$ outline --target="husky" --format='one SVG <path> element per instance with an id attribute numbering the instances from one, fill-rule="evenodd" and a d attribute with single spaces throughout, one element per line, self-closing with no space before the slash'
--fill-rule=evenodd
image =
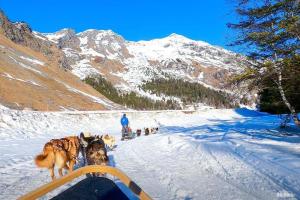
<path id="1" fill-rule="evenodd" d="M 83 157 L 84 161 L 84 165 L 108 165 L 108 161 L 109 161 L 107 154 L 107 150 L 106 149 L 105 144 L 102 138 L 104 136 L 98 137 L 100 136 L 91 136 L 91 134 L 81 133 L 80 135 L 81 153 Z"/>
<path id="2" fill-rule="evenodd" d="M 108 165 L 109 163 L 109 158 L 107 154 L 107 150 L 106 150 L 104 141 L 98 136 L 96 136 L 94 140 L 88 144 L 85 154 L 86 154 L 87 165 Z M 95 175 L 103 175 L 105 174 L 99 173 L 92 173 Z"/>
<path id="3" fill-rule="evenodd" d="M 91 134 L 87 132 L 81 132 L 80 135 L 80 151 L 83 158 L 83 164 L 85 167 L 86 163 L 86 149 L 89 143 L 90 143 L 96 138 L 93 136 L 91 136 Z"/>
<path id="4" fill-rule="evenodd" d="M 146 136 L 150 134 L 150 132 L 149 128 L 144 128 L 144 131 Z"/>
<path id="5" fill-rule="evenodd" d="M 159 128 L 157 127 L 153 127 L 155 128 L 150 128 L 150 134 L 156 134 L 158 132 Z"/>
<path id="6" fill-rule="evenodd" d="M 114 150 L 113 149 L 115 145 L 115 137 L 113 136 L 111 136 L 107 134 L 106 135 L 102 135 L 101 138 L 104 142 L 107 147 L 109 147 L 110 150 Z"/>
<path id="7" fill-rule="evenodd" d="M 35 159 L 35 163 L 38 167 L 42 168 L 46 168 L 50 170 L 50 175 L 53 181 L 55 178 L 54 167 L 56 166 L 58 167 L 58 171 L 60 176 L 63 176 L 62 169 L 64 168 L 68 170 L 69 172 L 73 171 L 73 167 L 76 163 L 77 158 L 79 153 L 80 145 L 79 138 L 76 136 L 69 136 L 71 137 L 67 137 L 59 139 L 53 139 L 45 144 L 43 149 L 43 153 L 36 156 Z"/>
<path id="8" fill-rule="evenodd" d="M 137 129 L 136 132 L 137 136 L 141 136 L 141 135 L 142 130 L 141 129 Z"/>
<path id="9" fill-rule="evenodd" d="M 146 136 L 152 134 L 156 134 L 158 132 L 159 128 L 157 127 L 153 127 L 151 128 L 144 128 L 144 132 Z"/>

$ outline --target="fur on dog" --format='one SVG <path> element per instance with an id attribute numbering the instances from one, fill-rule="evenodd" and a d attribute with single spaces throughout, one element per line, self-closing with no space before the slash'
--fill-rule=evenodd
<path id="1" fill-rule="evenodd" d="M 107 165 L 108 163 L 108 161 L 107 150 L 106 150 L 104 141 L 99 137 L 96 137 L 95 141 L 94 139 L 90 144 L 89 143 L 86 149 L 87 164 L 90 165 Z"/>
<path id="2" fill-rule="evenodd" d="M 64 168 L 68 170 L 69 172 L 73 171 L 73 168 L 76 163 L 76 160 L 78 156 L 80 146 L 79 139 L 77 136 L 70 136 L 65 138 L 57 139 L 53 139 L 45 144 L 43 149 L 43 153 L 36 156 L 35 159 L 35 163 L 38 167 L 43 168 L 48 168 L 50 171 L 50 173 L 52 180 L 55 179 L 54 167 L 56 166 L 58 167 L 58 171 L 60 176 L 63 176 L 62 169 Z"/>
<path id="3" fill-rule="evenodd" d="M 101 138 L 104 142 L 106 146 L 110 148 L 112 150 L 114 148 L 115 142 L 115 137 L 113 136 L 111 136 L 107 134 L 103 135 L 102 134 Z"/>
<path id="4" fill-rule="evenodd" d="M 86 149 L 86 153 L 87 163 L 89 165 L 108 165 L 109 163 L 109 159 L 107 155 L 107 150 L 106 150 L 104 141 L 98 136 L 96 136 L 94 140 L 90 143 L 88 145 Z M 92 173 L 96 176 L 100 175 L 104 175 L 105 174 L 99 173 Z"/>
<path id="5" fill-rule="evenodd" d="M 137 136 L 140 136 L 142 131 L 141 129 L 137 129 L 136 132 Z"/>
<path id="6" fill-rule="evenodd" d="M 159 130 L 158 127 L 153 127 L 155 128 L 150 128 L 150 134 L 156 134 L 158 131 Z"/>
<path id="7" fill-rule="evenodd" d="M 91 136 L 91 134 L 87 132 L 81 132 L 80 135 L 80 151 L 83 158 L 84 165 L 85 167 L 86 161 L 86 149 L 89 143 L 90 144 L 94 139 L 95 141 L 95 136 Z"/>
<path id="8" fill-rule="evenodd" d="M 146 136 L 150 134 L 150 132 L 149 128 L 144 128 L 144 131 Z"/>
<path id="9" fill-rule="evenodd" d="M 100 164 L 101 165 L 106 165 L 108 164 L 108 160 L 107 151 L 105 147 L 105 144 L 102 138 L 102 135 L 101 137 L 97 136 L 90 136 L 90 135 L 86 137 L 84 133 L 81 133 L 80 135 L 81 153 L 84 159 L 84 164 L 85 166 L 86 161 L 88 165 Z"/>
<path id="10" fill-rule="evenodd" d="M 156 134 L 158 131 L 159 130 L 158 127 L 153 127 L 151 128 L 144 128 L 144 131 L 146 136 L 152 134 Z"/>

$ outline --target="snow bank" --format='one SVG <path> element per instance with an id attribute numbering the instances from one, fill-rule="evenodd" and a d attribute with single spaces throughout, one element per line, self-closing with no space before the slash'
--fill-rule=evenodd
<path id="1" fill-rule="evenodd" d="M 148 127 L 167 126 L 175 125 L 186 126 L 191 126 L 197 123 L 199 120 L 206 121 L 217 118 L 223 120 L 229 120 L 242 117 L 243 111 L 239 114 L 233 110 L 202 110 L 196 111 L 191 114 L 185 114 L 184 111 L 79 111 L 47 112 L 25 111 L 11 110 L 1 106 L 0 111 L 0 137 L 1 139 L 14 138 L 29 138 L 47 135 L 53 135 L 58 136 L 78 134 L 82 131 L 88 131 L 100 134 L 107 133 L 117 135 L 119 135 L 120 130 L 119 119 L 123 112 L 127 114 L 130 120 L 130 124 L 133 129 Z M 186 111 L 190 113 L 192 111 Z"/>

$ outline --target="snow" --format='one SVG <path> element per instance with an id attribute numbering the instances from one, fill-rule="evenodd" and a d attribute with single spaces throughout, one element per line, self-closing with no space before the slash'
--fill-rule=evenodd
<path id="1" fill-rule="evenodd" d="M 36 86 L 40 86 L 41 88 L 41 85 L 32 80 L 25 80 L 18 78 L 14 77 L 8 73 L 3 73 L 5 74 L 0 74 L 2 76 L 12 80 L 15 80 L 31 84 Z"/>
<path id="2" fill-rule="evenodd" d="M 116 104 L 115 104 L 112 102 L 108 100 L 102 99 L 98 97 L 91 95 L 82 91 L 72 87 L 65 83 L 61 81 L 57 80 L 56 81 L 64 85 L 68 90 L 81 95 L 85 96 L 89 98 L 94 102 L 104 105 L 106 108 L 111 109 L 116 109 Z"/>
<path id="3" fill-rule="evenodd" d="M 104 58 L 106 56 L 98 52 L 91 48 L 89 48 L 81 47 L 82 51 L 80 54 L 83 55 L 87 55 L 92 57 L 96 57 L 96 56 Z"/>
<path id="4" fill-rule="evenodd" d="M 53 33 L 40 33 L 43 35 L 49 40 L 55 43 L 59 43 L 58 42 L 59 39 L 64 37 L 65 35 L 66 37 L 67 31 L 70 29 L 65 28 L 57 32 Z"/>
<path id="5" fill-rule="evenodd" d="M 31 65 L 44 65 L 44 62 L 41 61 L 33 58 L 29 58 L 28 56 L 18 54 L 15 50 L 11 48 L 7 48 L 3 46 L 0 46 L 0 47 L 8 50 L 9 54 L 8 53 L 7 58 L 11 59 L 12 61 L 16 63 L 18 67 L 21 67 L 32 71 L 40 75 L 45 76 L 45 74 L 37 69 L 33 66 Z M 24 62 L 25 60 L 26 64 Z"/>
<path id="6" fill-rule="evenodd" d="M 70 48 L 62 48 L 62 50 L 66 56 L 66 57 L 71 58 L 76 57 L 76 51 Z"/>
<path id="7" fill-rule="evenodd" d="M 299 130 L 292 126 L 287 130 L 278 129 L 279 119 L 275 116 L 265 114 L 245 109 L 229 110 L 217 110 L 211 109 L 192 112 L 172 111 L 126 111 L 133 129 L 147 127 L 160 126 L 160 131 L 157 135 L 143 136 L 127 141 L 121 142 L 119 119 L 124 111 L 75 111 L 53 112 L 17 111 L 0 106 L 0 199 L 14 199 L 27 192 L 50 181 L 48 170 L 36 168 L 33 162 L 34 156 L 42 151 L 43 146 L 49 139 L 78 134 L 82 131 L 89 131 L 95 134 L 108 133 L 117 136 L 117 145 L 114 151 L 109 151 L 110 164 L 122 170 L 149 194 L 154 199 L 300 199 L 300 165 Z M 70 186 L 69 184 L 49 194 L 44 198 L 49 198 Z"/>
<path id="8" fill-rule="evenodd" d="M 192 40 L 180 35 L 176 34 L 171 34 L 170 36 L 160 39 L 156 39 L 148 41 L 130 42 L 128 44 L 128 49 L 131 54 L 138 58 L 144 57 L 148 60 L 157 60 L 162 61 L 179 59 L 191 65 L 192 60 L 198 62 L 206 67 L 218 67 L 227 69 L 232 68 L 236 70 L 238 65 L 231 63 L 229 64 L 225 62 L 228 56 L 233 56 L 236 54 L 230 51 L 217 47 L 213 46 L 205 42 L 201 41 L 196 41 Z"/>
<path id="9" fill-rule="evenodd" d="M 89 76 L 89 75 L 96 74 L 100 74 L 100 72 L 96 69 L 91 66 L 88 59 L 84 59 L 79 61 L 75 64 L 70 66 L 72 67 L 72 73 L 78 77 L 82 80 Z"/>
<path id="10" fill-rule="evenodd" d="M 20 66 L 27 69 L 32 71 L 41 75 L 42 75 L 44 74 L 40 71 L 36 69 L 31 66 L 27 65 L 22 62 L 17 61 L 16 59 L 9 55 L 7 56 L 14 61 L 14 62 L 18 64 L 18 66 Z"/>
<path id="11" fill-rule="evenodd" d="M 45 41 L 47 40 L 47 38 L 41 34 L 35 31 L 33 31 L 33 33 L 35 37 Z"/>
<path id="12" fill-rule="evenodd" d="M 198 76 L 199 81 L 200 80 L 203 80 L 204 76 L 204 73 L 202 72 L 200 72 Z"/>
<path id="13" fill-rule="evenodd" d="M 152 92 L 146 91 L 139 89 L 140 90 L 135 91 L 139 94 L 144 97 L 151 99 L 155 101 L 161 101 L 165 100 L 165 101 L 169 100 L 173 100 L 179 102 L 177 103 L 182 103 L 181 99 L 177 97 L 171 96 L 167 96 L 162 94 L 162 95 L 158 96 L 154 93 L 155 94 L 150 93 Z"/>
<path id="14" fill-rule="evenodd" d="M 33 64 L 42 65 L 42 67 L 45 63 L 41 61 L 36 59 L 23 56 L 20 56 L 21 59 L 31 62 Z"/>
<path id="15" fill-rule="evenodd" d="M 102 45 L 107 46 L 109 43 L 109 41 L 107 40 L 103 40 L 101 43 Z M 96 41 L 99 46 L 100 44 L 100 42 L 98 40 Z"/>
<path id="16" fill-rule="evenodd" d="M 113 50 L 116 51 L 120 51 L 121 50 L 121 46 L 116 42 L 112 42 L 110 45 Z"/>
<path id="17" fill-rule="evenodd" d="M 84 46 L 87 45 L 88 41 L 88 37 L 86 35 L 85 37 L 81 37 L 79 38 L 80 42 L 80 46 Z"/>

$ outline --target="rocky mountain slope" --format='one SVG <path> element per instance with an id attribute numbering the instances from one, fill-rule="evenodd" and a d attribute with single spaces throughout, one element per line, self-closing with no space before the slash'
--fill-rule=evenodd
<path id="1" fill-rule="evenodd" d="M 249 92 L 241 86 L 238 88 L 228 84 L 228 77 L 233 74 L 239 73 L 243 65 L 247 64 L 246 58 L 240 55 L 216 46 L 211 45 L 205 42 L 192 40 L 180 35 L 172 34 L 164 38 L 137 42 L 127 41 L 121 36 L 109 30 L 88 30 L 76 34 L 72 29 L 64 29 L 58 32 L 42 34 L 40 33 L 35 33 L 36 37 L 42 37 L 57 44 L 66 55 L 68 63 L 72 68 L 72 73 L 82 79 L 92 74 L 99 74 L 111 82 L 119 89 L 126 92 L 133 91 L 139 94 L 159 101 L 163 98 L 152 94 L 148 91 L 144 91 L 140 89 L 143 84 L 154 79 L 163 78 L 176 78 L 199 83 L 213 89 L 225 91 L 236 96 L 237 101 L 243 98 L 253 101 L 253 95 L 249 95 Z"/>
<path id="2" fill-rule="evenodd" d="M 64 54 L 53 42 L 36 37 L 28 25 L 24 23 L 13 23 L 9 21 L 2 11 L 0 13 L 0 100 L 0 104 L 13 108 L 19 109 L 23 109 L 27 108 L 37 110 L 83 110 L 106 109 L 117 109 L 119 106 L 110 101 L 96 91 L 91 87 L 85 84 L 67 69 L 71 69 Z"/>

